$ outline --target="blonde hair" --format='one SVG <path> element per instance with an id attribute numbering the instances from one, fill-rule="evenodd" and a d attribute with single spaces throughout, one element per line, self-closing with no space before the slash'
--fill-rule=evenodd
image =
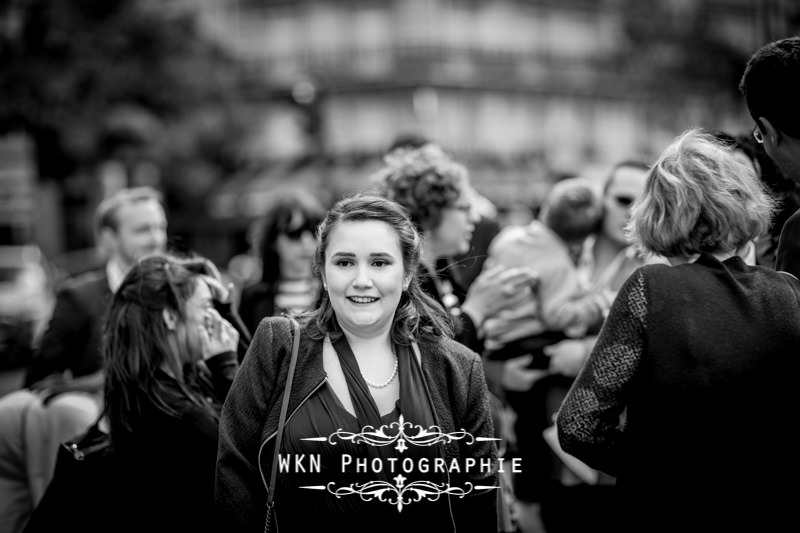
<path id="1" fill-rule="evenodd" d="M 700 253 L 731 252 L 765 233 L 769 228 L 775 205 L 762 186 L 752 167 L 741 162 L 733 156 L 733 148 L 701 129 L 695 128 L 685 132 L 666 148 L 648 174 L 644 194 L 634 206 L 627 230 L 632 241 L 648 252 L 666 257 L 691 256 Z"/>
<path id="2" fill-rule="evenodd" d="M 116 232 L 118 227 L 119 222 L 117 218 L 117 214 L 122 207 L 142 202 L 154 201 L 163 204 L 163 195 L 154 188 L 147 186 L 139 186 L 141 187 L 128 188 L 122 189 L 103 199 L 96 209 L 94 219 L 95 230 L 98 236 L 103 229 L 108 228 Z"/>

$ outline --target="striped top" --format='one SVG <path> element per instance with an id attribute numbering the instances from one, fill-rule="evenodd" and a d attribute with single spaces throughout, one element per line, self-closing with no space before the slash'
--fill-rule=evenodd
<path id="1" fill-rule="evenodd" d="M 318 292 L 318 284 L 316 280 L 312 278 L 304 278 L 306 279 L 288 280 L 279 280 L 275 287 L 275 294 L 274 299 L 276 311 L 291 314 L 296 314 L 311 309 L 316 303 Z"/>

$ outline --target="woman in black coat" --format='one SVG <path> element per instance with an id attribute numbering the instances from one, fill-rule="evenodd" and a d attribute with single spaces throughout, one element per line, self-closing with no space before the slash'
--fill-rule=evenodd
<path id="1" fill-rule="evenodd" d="M 563 449 L 593 467 L 617 477 L 621 524 L 631 531 L 777 531 L 793 518 L 793 491 L 783 488 L 783 482 L 800 476 L 793 429 L 797 408 L 796 381 L 800 371 L 800 282 L 793 276 L 743 262 L 755 238 L 768 230 L 773 207 L 751 168 L 734 157 L 732 149 L 701 130 L 689 130 L 668 147 L 651 170 L 643 197 L 635 204 L 630 230 L 634 241 L 650 252 L 667 258 L 670 265 L 647 265 L 635 271 L 620 290 L 593 351 L 561 407 L 556 424 Z"/>

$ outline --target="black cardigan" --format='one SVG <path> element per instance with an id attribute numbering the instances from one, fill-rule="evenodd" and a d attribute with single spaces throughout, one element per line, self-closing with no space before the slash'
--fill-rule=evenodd
<path id="1" fill-rule="evenodd" d="M 800 281 L 763 267 L 749 267 L 738 256 L 722 262 L 705 254 L 694 263 L 675 267 L 651 264 L 636 271 L 621 289 L 594 349 L 563 404 L 557 420 L 561 447 L 590 465 L 616 476 L 624 507 L 619 516 L 629 518 L 632 531 L 735 531 L 750 525 L 753 531 L 770 531 L 769 524 L 791 519 L 790 492 L 780 487 L 783 480 L 799 479 L 800 468 L 794 435 L 798 408 L 797 384 L 800 373 Z"/>

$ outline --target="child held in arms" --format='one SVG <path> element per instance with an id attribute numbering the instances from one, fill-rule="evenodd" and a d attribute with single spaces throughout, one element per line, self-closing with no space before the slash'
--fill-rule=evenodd
<path id="1" fill-rule="evenodd" d="M 526 266 L 538 273 L 538 283 L 530 298 L 513 308 L 505 310 L 484 323 L 486 347 L 490 352 L 501 349 L 510 343 L 549 332 L 564 332 L 569 336 L 581 336 L 591 326 L 601 321 L 611 302 L 609 294 L 587 292 L 576 268 L 576 258 L 586 237 L 595 231 L 602 215 L 602 204 L 591 183 L 584 178 L 569 178 L 556 183 L 545 199 L 537 219 L 524 226 L 511 226 L 503 229 L 493 241 L 489 249 L 485 269 L 501 263 L 507 268 Z"/>

